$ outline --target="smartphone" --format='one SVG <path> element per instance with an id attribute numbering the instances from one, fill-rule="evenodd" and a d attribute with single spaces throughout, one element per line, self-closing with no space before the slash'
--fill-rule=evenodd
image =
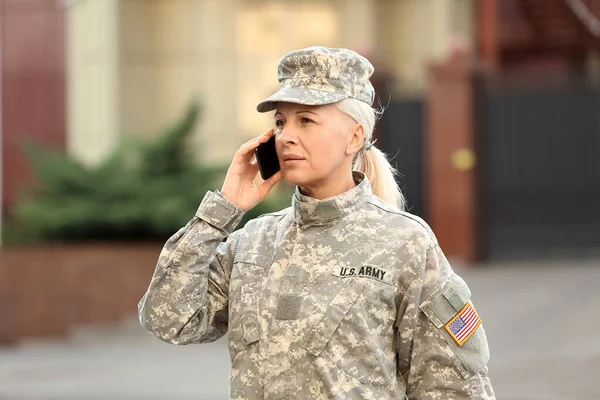
<path id="1" fill-rule="evenodd" d="M 280 166 L 275 146 L 275 135 L 272 135 L 268 141 L 259 145 L 255 150 L 255 154 L 259 169 L 263 180 L 268 179 L 280 170 Z"/>

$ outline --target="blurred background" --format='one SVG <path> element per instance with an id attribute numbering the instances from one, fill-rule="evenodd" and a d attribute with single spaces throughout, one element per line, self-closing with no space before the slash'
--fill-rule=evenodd
<path id="1" fill-rule="evenodd" d="M 600 399 L 595 379 L 600 366 L 600 0 L 0 0 L 1 231 L 0 264 L 0 399 L 226 399 L 229 362 L 226 337 L 210 345 L 177 347 L 160 343 L 139 327 L 135 309 L 149 282 L 163 242 L 192 217 L 205 192 L 219 188 L 234 151 L 245 141 L 271 128 L 273 116 L 256 113 L 255 104 L 278 89 L 276 70 L 279 58 L 290 50 L 313 45 L 351 48 L 370 58 L 376 69 L 372 80 L 384 113 L 376 128 L 377 145 L 392 158 L 411 212 L 424 218 L 432 227 L 451 263 L 469 284 L 488 335 L 491 350 L 490 375 L 499 399 Z M 266 201 L 247 215 L 243 222 L 262 213 L 289 206 L 291 189 L 282 182 Z"/>

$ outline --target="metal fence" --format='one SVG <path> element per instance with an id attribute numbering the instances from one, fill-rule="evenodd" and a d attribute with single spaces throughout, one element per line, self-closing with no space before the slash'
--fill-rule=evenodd
<path id="1" fill-rule="evenodd" d="M 479 103 L 480 114 L 479 127 L 482 186 L 484 249 L 489 258 L 498 258 L 532 256 L 584 256 L 600 248 L 600 89 L 584 83 L 574 83 L 558 87 L 506 89 L 484 89 L 480 92 Z"/>
<path id="2" fill-rule="evenodd" d="M 600 255 L 600 89 L 588 84 L 579 82 L 558 86 L 532 87 L 480 86 L 477 99 L 478 159 L 480 163 L 481 238 L 484 256 L 488 259 L 498 259 L 532 257 L 584 257 Z M 409 212 L 427 219 L 425 207 L 426 195 L 424 177 L 426 162 L 424 155 L 424 112 L 426 105 L 423 99 L 402 99 L 390 103 L 378 126 L 379 146 L 391 156 L 401 175 L 398 180 L 407 198 Z"/>

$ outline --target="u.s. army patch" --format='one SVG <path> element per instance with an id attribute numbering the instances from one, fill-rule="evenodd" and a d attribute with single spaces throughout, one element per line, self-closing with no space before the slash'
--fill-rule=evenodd
<path id="1" fill-rule="evenodd" d="M 482 322 L 474 308 L 470 302 L 468 302 L 459 313 L 450 320 L 445 326 L 445 328 L 450 335 L 459 346 L 462 346 L 475 332 Z"/>
<path id="2" fill-rule="evenodd" d="M 382 268 L 370 265 L 365 265 L 358 267 L 349 267 L 335 266 L 332 272 L 332 275 L 344 278 L 349 277 L 365 277 L 377 280 L 388 284 L 392 284 L 392 279 L 390 275 L 387 271 Z"/>

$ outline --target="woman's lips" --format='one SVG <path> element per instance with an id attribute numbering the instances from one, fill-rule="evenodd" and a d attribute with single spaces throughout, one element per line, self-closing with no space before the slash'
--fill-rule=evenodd
<path id="1" fill-rule="evenodd" d="M 305 160 L 304 159 L 304 158 L 298 155 L 292 154 L 284 154 L 283 157 L 283 164 L 286 166 L 291 166 L 296 165 Z"/>
<path id="2" fill-rule="evenodd" d="M 283 162 L 285 166 L 293 166 L 298 164 L 305 160 L 302 159 L 285 159 Z"/>

